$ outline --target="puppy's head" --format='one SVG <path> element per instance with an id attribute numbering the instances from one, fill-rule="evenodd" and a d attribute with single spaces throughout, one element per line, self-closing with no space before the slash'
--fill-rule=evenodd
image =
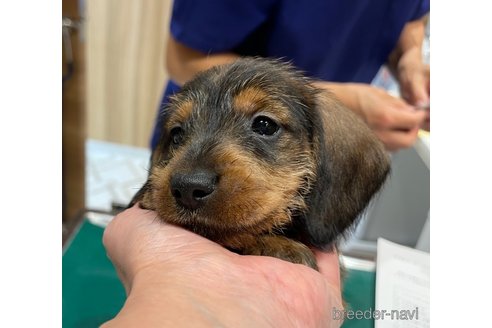
<path id="1" fill-rule="evenodd" d="M 317 246 L 323 246 L 330 243 L 351 224 L 383 182 L 388 166 L 384 150 L 365 125 L 340 104 L 312 86 L 307 79 L 287 65 L 275 61 L 260 59 L 242 59 L 232 64 L 214 68 L 200 74 L 186 85 L 171 101 L 165 112 L 165 126 L 158 146 L 152 156 L 152 167 L 147 186 L 146 206 L 155 209 L 164 220 L 187 227 L 205 236 L 219 241 L 230 234 L 239 233 L 256 234 L 282 230 L 289 227 L 296 227 L 305 241 Z"/>

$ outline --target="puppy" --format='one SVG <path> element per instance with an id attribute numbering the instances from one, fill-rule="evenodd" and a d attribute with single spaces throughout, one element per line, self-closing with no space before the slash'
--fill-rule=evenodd
<path id="1" fill-rule="evenodd" d="M 158 145 L 152 155 L 148 180 L 129 205 L 139 202 L 141 207 L 157 211 L 161 220 L 184 227 L 241 254 L 271 256 L 317 269 L 316 259 L 310 248 L 330 249 L 355 221 L 385 180 L 389 169 L 389 160 L 382 145 L 367 126 L 360 119 L 328 93 L 314 87 L 311 81 L 287 64 L 278 61 L 256 58 L 245 58 L 228 65 L 218 66 L 199 74 L 172 98 L 165 111 L 163 132 Z"/>

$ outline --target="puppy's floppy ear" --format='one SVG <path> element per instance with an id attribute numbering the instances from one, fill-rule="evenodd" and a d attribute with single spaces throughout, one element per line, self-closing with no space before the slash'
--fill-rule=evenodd
<path id="1" fill-rule="evenodd" d="M 382 144 L 363 121 L 327 92 L 321 92 L 317 97 L 317 102 L 311 117 L 313 126 L 312 146 L 316 165 L 316 179 L 307 198 L 308 210 L 304 217 L 304 227 L 309 243 L 316 247 L 323 248 L 333 243 L 352 225 L 359 215 L 366 207 L 373 196 L 380 188 L 385 180 L 390 168 L 389 158 Z"/>

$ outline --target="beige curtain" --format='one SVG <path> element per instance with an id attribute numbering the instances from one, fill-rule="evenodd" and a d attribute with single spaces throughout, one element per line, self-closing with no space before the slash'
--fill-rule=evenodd
<path id="1" fill-rule="evenodd" d="M 150 137 L 157 108 L 166 79 L 164 49 L 167 38 L 172 0 L 88 0 L 86 11 L 87 79 L 87 129 L 89 138 L 143 147 L 148 147 Z"/>

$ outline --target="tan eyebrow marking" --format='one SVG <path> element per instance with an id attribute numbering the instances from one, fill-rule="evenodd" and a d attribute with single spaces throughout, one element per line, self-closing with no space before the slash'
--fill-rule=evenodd
<path id="1" fill-rule="evenodd" d="M 289 121 L 290 117 L 288 109 L 263 90 L 256 87 L 249 87 L 239 92 L 233 99 L 233 107 L 238 111 L 242 112 L 247 115 L 251 116 L 258 112 L 272 113 L 281 123 L 285 123 Z"/>
<path id="2" fill-rule="evenodd" d="M 169 127 L 173 126 L 179 123 L 185 122 L 191 115 L 193 108 L 194 103 L 190 100 L 183 101 L 185 102 L 175 104 L 175 108 L 172 113 L 169 119 L 168 124 Z"/>
<path id="3" fill-rule="evenodd" d="M 254 114 L 258 109 L 261 105 L 268 101 L 268 95 L 262 90 L 258 88 L 250 87 L 240 91 L 234 98 L 233 101 L 233 105 L 236 110 L 244 112 L 246 114 Z"/>

